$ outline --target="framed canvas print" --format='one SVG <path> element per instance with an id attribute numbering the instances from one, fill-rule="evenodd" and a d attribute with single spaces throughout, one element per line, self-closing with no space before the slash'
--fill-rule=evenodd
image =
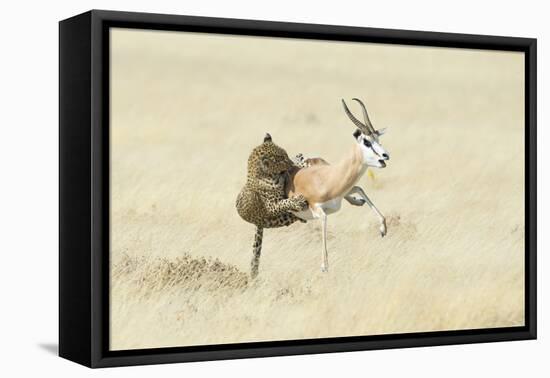
<path id="1" fill-rule="evenodd" d="M 102 11 L 94 10 L 60 22 L 60 356 L 91 367 L 99 367 L 528 339 L 536 339 L 536 39 Z"/>

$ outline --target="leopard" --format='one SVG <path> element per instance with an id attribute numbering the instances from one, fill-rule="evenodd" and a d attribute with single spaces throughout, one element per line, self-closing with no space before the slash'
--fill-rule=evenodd
<path id="1" fill-rule="evenodd" d="M 305 210 L 308 206 L 307 200 L 301 195 L 287 199 L 285 188 L 290 170 L 304 168 L 305 161 L 300 153 L 292 161 L 285 150 L 273 142 L 271 135 L 267 132 L 262 143 L 253 149 L 248 158 L 246 183 L 239 193 L 235 204 L 238 215 L 245 221 L 256 226 L 251 264 L 251 278 L 255 279 L 258 274 L 260 257 L 262 248 L 263 232 L 265 228 L 276 228 L 289 226 L 297 221 L 306 222 L 294 215 L 292 211 L 297 211 Z"/>

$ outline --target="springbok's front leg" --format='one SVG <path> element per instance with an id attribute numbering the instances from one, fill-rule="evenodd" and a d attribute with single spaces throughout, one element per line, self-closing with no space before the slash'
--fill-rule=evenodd
<path id="1" fill-rule="evenodd" d="M 377 208 L 365 193 L 362 188 L 358 186 L 354 186 L 346 196 L 346 200 L 352 204 L 356 204 L 352 202 L 353 201 L 359 201 L 351 196 L 351 194 L 358 194 L 369 206 L 377 215 L 379 219 L 380 223 L 380 228 L 379 228 L 381 236 L 384 237 L 387 232 L 386 222 L 385 218 L 381 212 Z M 353 199 L 351 202 L 350 199 Z"/>
<path id="2" fill-rule="evenodd" d="M 316 205 L 313 211 L 313 215 L 317 218 L 321 220 L 322 236 L 322 251 L 321 272 L 328 272 L 328 254 L 326 242 L 327 236 L 327 216 L 321 206 Z"/>
<path id="3" fill-rule="evenodd" d="M 353 196 L 350 194 L 349 194 L 344 197 L 347 202 L 354 206 L 362 206 L 367 202 L 362 198 L 357 198 Z"/>

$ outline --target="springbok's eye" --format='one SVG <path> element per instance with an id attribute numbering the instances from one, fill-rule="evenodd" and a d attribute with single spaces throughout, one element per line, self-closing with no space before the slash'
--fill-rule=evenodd
<path id="1" fill-rule="evenodd" d="M 366 147 L 370 148 L 372 145 L 370 141 L 366 139 L 364 139 L 364 143 Z"/>

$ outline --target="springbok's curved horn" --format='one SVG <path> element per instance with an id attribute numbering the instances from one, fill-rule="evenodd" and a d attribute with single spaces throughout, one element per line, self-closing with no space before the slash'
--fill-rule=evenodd
<path id="1" fill-rule="evenodd" d="M 341 99 L 344 110 L 346 114 L 349 118 L 363 133 L 370 134 L 371 132 L 369 128 L 364 124 L 357 119 L 351 112 L 347 106 L 344 100 L 345 99 Z"/>
<path id="2" fill-rule="evenodd" d="M 366 107 L 363 102 L 360 99 L 356 98 L 351 99 L 355 101 L 356 101 L 361 105 L 363 112 L 364 121 L 365 125 L 369 130 L 371 134 L 376 134 L 376 131 L 373 126 L 368 115 Z"/>

